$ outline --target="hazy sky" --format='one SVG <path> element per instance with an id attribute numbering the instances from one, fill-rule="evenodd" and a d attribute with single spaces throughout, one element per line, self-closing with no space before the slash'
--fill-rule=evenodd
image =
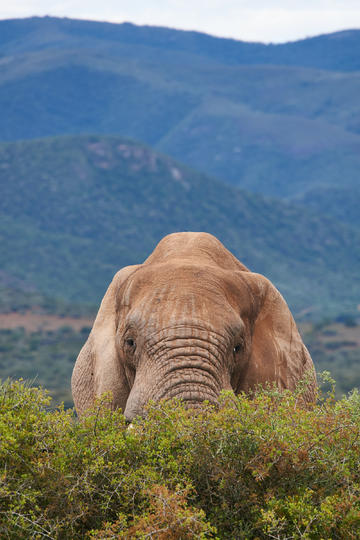
<path id="1" fill-rule="evenodd" d="M 202 31 L 215 35 L 253 41 L 280 42 L 346 29 L 360 28 L 360 0 L 125 0 L 0 0 L 0 19 L 24 17 L 36 15 L 48 15 L 116 22 L 128 21 L 138 24 L 147 24 Z"/>

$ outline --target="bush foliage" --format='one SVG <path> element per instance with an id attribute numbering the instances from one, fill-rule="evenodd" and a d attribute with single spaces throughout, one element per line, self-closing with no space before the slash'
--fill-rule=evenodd
<path id="1" fill-rule="evenodd" d="M 336 403 L 330 395 L 305 408 L 301 403 L 301 388 L 294 394 L 264 388 L 252 397 L 223 394 L 218 410 L 206 404 L 200 411 L 188 411 L 177 401 L 149 405 L 147 418 L 136 421 L 129 429 L 120 410 L 113 412 L 106 407 L 106 397 L 98 402 L 89 416 L 79 423 L 72 410 L 49 410 L 50 399 L 44 390 L 29 387 L 21 381 L 7 382 L 0 389 L 0 538 L 103 538 L 148 538 L 171 539 L 207 538 L 284 539 L 354 539 L 360 537 L 360 396 L 356 391 Z"/>

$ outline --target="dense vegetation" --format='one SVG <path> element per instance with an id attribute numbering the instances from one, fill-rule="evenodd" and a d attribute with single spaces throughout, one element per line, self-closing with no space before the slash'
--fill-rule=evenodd
<path id="1" fill-rule="evenodd" d="M 360 93 L 359 56 L 360 31 L 342 32 L 282 45 L 265 45 L 215 38 L 202 34 L 161 28 L 141 27 L 50 18 L 0 21 L 0 105 L 1 109 L 0 140 L 12 140 L 62 134 L 97 133 L 129 136 L 145 142 L 202 171 L 252 191 L 289 198 L 302 194 L 315 187 L 346 185 L 348 189 L 357 184 L 360 165 L 360 122 L 358 99 Z"/>
<path id="2" fill-rule="evenodd" d="M 3 269 L 47 295 L 84 302 L 98 303 L 115 272 L 122 266 L 142 262 L 166 233 L 184 230 L 201 230 L 213 233 L 250 268 L 269 277 L 279 288 L 296 314 L 303 310 L 317 318 L 355 310 L 360 298 L 360 233 L 329 218 L 307 213 L 301 208 L 241 191 L 188 169 L 170 158 L 163 156 L 140 144 L 120 137 L 74 136 L 0 144 L 0 181 L 2 196 L 0 200 L 0 232 Z"/>
<path id="3" fill-rule="evenodd" d="M 7 382 L 0 387 L 0 460 L 2 473 L 0 487 L 0 537 L 5 538 L 49 538 L 53 539 L 100 538 L 136 538 L 183 539 L 198 538 L 297 539 L 318 540 L 329 538 L 335 540 L 360 538 L 360 480 L 359 476 L 360 444 L 360 400 L 358 392 L 335 403 L 331 397 L 305 408 L 301 404 L 301 386 L 296 394 L 264 390 L 252 398 L 224 395 L 219 411 L 206 406 L 195 414 L 186 410 L 176 401 L 150 406 L 147 418 L 137 422 L 129 430 L 120 411 L 110 413 L 100 402 L 83 422 L 76 422 L 71 411 L 48 411 L 49 401 L 41 390 L 26 387 L 22 382 Z"/>

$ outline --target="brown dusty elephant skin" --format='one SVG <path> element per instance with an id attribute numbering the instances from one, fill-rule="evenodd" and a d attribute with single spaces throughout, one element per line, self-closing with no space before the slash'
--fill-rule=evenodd
<path id="1" fill-rule="evenodd" d="M 250 271 L 241 263 L 212 235 L 205 233 L 184 232 L 171 234 L 162 239 L 153 252 L 143 264 L 123 268 L 115 276 L 104 297 L 89 337 L 77 358 L 72 377 L 72 392 L 78 415 L 83 414 L 102 393 L 111 391 L 114 408 L 121 407 L 129 421 L 143 413 L 146 403 L 176 396 L 192 406 L 197 406 L 205 399 L 215 403 L 222 389 L 249 392 L 257 385 L 268 381 L 273 382 L 281 389 L 293 389 L 308 370 L 312 373 L 304 399 L 314 400 L 316 384 L 312 360 L 300 336 L 293 318 L 284 299 L 267 278 Z"/>

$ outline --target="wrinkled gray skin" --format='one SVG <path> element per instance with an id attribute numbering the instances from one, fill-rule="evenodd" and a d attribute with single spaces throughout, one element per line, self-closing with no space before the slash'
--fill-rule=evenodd
<path id="1" fill-rule="evenodd" d="M 177 396 L 191 406 L 199 406 L 204 399 L 215 404 L 222 390 L 244 391 L 249 392 L 259 384 L 273 382 L 280 388 L 293 389 L 306 372 L 310 371 L 310 380 L 304 399 L 310 401 L 315 397 L 315 379 L 312 361 L 302 341 L 290 312 L 283 298 L 273 285 L 263 276 L 251 272 L 243 265 L 214 237 L 205 233 L 178 233 L 166 236 L 143 264 L 125 268 L 116 274 L 103 300 L 89 338 L 80 353 L 75 366 L 72 379 L 73 398 L 79 415 L 83 414 L 103 392 L 112 392 L 112 408 L 122 407 L 129 422 L 137 415 L 143 415 L 148 400 L 159 401 Z"/>

